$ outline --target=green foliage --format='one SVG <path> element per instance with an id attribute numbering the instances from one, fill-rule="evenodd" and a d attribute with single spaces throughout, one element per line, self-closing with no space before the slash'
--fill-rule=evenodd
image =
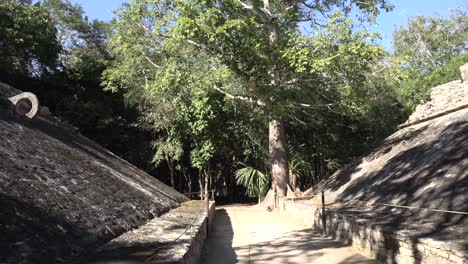
<path id="1" fill-rule="evenodd" d="M 394 39 L 395 51 L 390 61 L 392 76 L 395 81 L 402 102 L 407 109 L 411 111 L 419 104 L 427 100 L 430 92 L 430 88 L 459 78 L 459 73 L 458 67 L 466 61 L 466 54 L 468 50 L 468 11 L 465 9 L 457 9 L 452 11 L 448 17 L 443 17 L 436 15 L 426 17 L 418 16 L 410 18 L 406 27 L 399 27 L 394 33 Z"/>
<path id="2" fill-rule="evenodd" d="M 166 168 L 173 182 L 179 182 L 182 190 L 188 191 L 208 183 L 225 194 L 234 194 L 246 188 L 249 196 L 262 196 L 269 186 L 268 168 L 269 164 L 267 125 L 271 119 L 282 119 L 288 134 L 290 176 L 294 175 L 300 188 L 308 188 L 329 175 L 354 156 L 363 154 L 393 132 L 416 104 L 425 99 L 429 88 L 458 78 L 458 66 L 466 61 L 466 11 L 457 11 L 449 18 L 432 17 L 412 19 L 408 27 L 398 29 L 395 34 L 395 53 L 390 56 L 376 42 L 378 35 L 367 31 L 359 25 L 373 22 L 379 11 L 392 9 L 385 0 L 347 1 L 343 0 L 305 1 L 269 1 L 268 9 L 263 6 L 263 1 L 133 0 L 118 10 L 116 19 L 111 23 L 87 20 L 81 7 L 66 0 L 46 0 L 34 5 L 27 1 L 6 1 L 0 2 L 0 71 L 2 80 L 38 94 L 42 103 L 50 107 L 54 114 L 78 127 L 82 133 L 151 173 L 157 165 L 159 178 L 169 183 Z M 250 165 L 236 171 L 238 163 Z"/>
<path id="3" fill-rule="evenodd" d="M 453 58 L 452 60 L 440 67 L 428 72 L 423 72 L 416 70 L 412 70 L 413 77 L 405 81 L 399 88 L 400 94 L 409 109 L 414 109 L 418 105 L 428 100 L 431 90 L 431 88 L 452 81 L 461 79 L 459 67 L 464 64 L 468 63 L 468 54 L 466 54 Z"/>
<path id="4" fill-rule="evenodd" d="M 265 196 L 266 193 L 269 188 L 269 178 L 268 174 L 264 173 L 259 170 L 249 166 L 246 166 L 237 170 L 235 174 L 237 184 L 244 186 L 246 189 L 246 194 L 250 197 L 259 197 L 259 199 Z"/>
<path id="5" fill-rule="evenodd" d="M 415 68 L 425 73 L 433 70 L 449 62 L 454 58 L 460 56 L 468 51 L 468 10 L 464 9 L 454 9 L 448 17 L 442 17 L 438 15 L 426 16 L 418 16 L 409 18 L 407 26 L 400 26 L 394 33 L 394 40 L 395 56 L 397 57 L 399 65 L 405 68 Z"/>
<path id="6" fill-rule="evenodd" d="M 59 44 L 56 40 L 56 30 L 49 14 L 45 8 L 35 5 L 22 4 L 14 0 L 5 0 L 0 2 L 0 71 L 11 78 L 9 75 L 20 75 L 37 76 L 43 73 L 47 67 L 54 67 L 56 62 L 57 56 L 61 48 Z"/>
<path id="7" fill-rule="evenodd" d="M 366 79 L 373 62 L 383 54 L 383 49 L 374 43 L 377 35 L 358 28 L 349 17 L 352 7 L 361 10 L 362 21 L 371 21 L 381 8 L 390 9 L 385 1 L 324 1 L 312 7 L 301 2 L 288 4 L 282 1 L 270 1 L 270 13 L 276 18 L 270 20 L 257 1 L 247 2 L 248 9 L 238 1 L 195 1 L 135 0 L 119 10 L 109 45 L 116 60 L 104 72 L 104 84 L 107 90 L 124 92 L 128 102 L 138 107 L 142 114 L 141 124 L 156 133 L 154 161 L 158 164 L 163 160 L 189 165 L 197 170 L 211 173 L 210 178 L 225 172 L 224 166 L 240 161 L 261 168 L 268 166 L 268 144 L 266 124 L 273 117 L 284 118 L 288 123 L 288 132 L 294 135 L 290 140 L 297 145 L 304 145 L 303 156 L 298 163 L 293 159 L 291 165 L 294 170 L 318 179 L 336 169 L 337 165 L 349 155 L 356 153 L 352 148 L 365 149 L 385 135 L 380 131 L 362 129 L 379 103 L 377 99 L 364 107 L 360 105 L 368 95 L 361 87 L 370 88 Z M 351 134 L 364 134 L 363 138 L 345 146 L 341 143 Z M 320 15 L 327 21 L 323 25 L 315 20 L 314 15 Z M 340 134 L 342 141 L 333 141 L 334 134 Z M 388 124 L 379 119 L 378 129 Z M 305 23 L 311 32 L 300 30 Z M 327 147 L 337 149 L 327 153 Z M 342 120 L 347 120 L 347 124 L 341 124 Z"/>
<path id="8" fill-rule="evenodd" d="M 100 86 L 102 73 L 111 58 L 106 47 L 106 43 L 110 28 L 108 23 L 97 21 L 89 22 L 83 14 L 82 8 L 67 1 L 49 0 L 32 5 L 31 1 L 16 1 L 9 0 L 0 2 L 0 80 L 20 89 L 33 92 L 39 97 L 41 104 L 48 107 L 53 114 L 79 128 L 80 132 L 140 167 L 150 172 L 155 168 L 149 165 L 152 157 L 149 136 L 147 132 L 135 126 L 137 115 L 135 109 L 125 107 L 122 94 L 112 94 L 104 92 Z"/>
<path id="9" fill-rule="evenodd" d="M 175 34 L 181 39 L 193 44 L 197 48 L 219 57 L 221 62 L 238 77 L 241 82 L 234 91 L 222 86 L 227 93 L 245 95 L 255 100 L 259 99 L 266 104 L 265 109 L 268 116 L 287 117 L 292 114 L 291 107 L 308 104 L 317 105 L 324 103 L 318 95 L 327 93 L 330 88 L 340 86 L 343 81 L 359 81 L 371 61 L 382 52 L 381 48 L 369 42 L 377 36 L 365 31 L 354 31 L 355 24 L 345 16 L 355 3 L 344 1 L 326 1 L 315 6 L 302 3 L 292 3 L 290 7 L 279 1 L 271 1 L 269 11 L 262 10 L 259 2 L 254 1 L 243 5 L 237 1 L 177 1 L 178 16 Z M 380 4 L 389 9 L 384 1 L 365 1 L 357 5 L 366 14 L 376 12 L 375 5 Z M 313 17 L 319 13 L 328 18 L 326 25 L 319 25 Z M 312 33 L 305 35 L 300 26 L 307 23 L 311 28 Z"/>
<path id="10" fill-rule="evenodd" d="M 176 41 L 172 38 L 160 38 L 169 31 L 173 14 L 167 1 L 135 1 L 130 5 L 125 7 L 119 11 L 119 21 L 114 25 L 116 34 L 112 38 L 110 44 L 116 59 L 104 73 L 106 89 L 116 91 L 124 89 L 128 102 L 139 107 L 144 114 L 142 121 L 144 125 L 150 128 L 160 136 L 154 145 L 156 147 L 155 162 L 167 159 L 180 160 L 182 156 L 182 151 L 188 150 L 192 166 L 199 169 L 204 169 L 216 152 L 221 151 L 223 131 L 224 127 L 223 112 L 229 111 L 222 97 L 218 96 L 212 88 L 220 83 L 227 83 L 232 82 L 232 75 L 213 58 L 204 53 L 200 53 L 191 48 Z"/>

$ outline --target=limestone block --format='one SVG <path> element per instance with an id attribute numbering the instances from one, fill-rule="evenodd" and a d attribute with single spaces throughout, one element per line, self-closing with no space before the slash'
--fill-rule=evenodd
<path id="1" fill-rule="evenodd" d="M 453 254 L 452 253 L 449 257 L 449 260 L 455 263 L 460 264 L 467 263 L 468 261 L 466 258 L 464 258 L 457 256 Z"/>
<path id="2" fill-rule="evenodd" d="M 413 264 L 417 263 L 415 258 L 403 254 L 399 254 L 395 256 L 396 263 L 407 264 Z"/>
<path id="3" fill-rule="evenodd" d="M 461 258 L 465 257 L 465 258 L 467 257 L 465 253 L 464 255 L 464 252 L 457 250 L 450 250 L 450 253 Z"/>
<path id="4" fill-rule="evenodd" d="M 410 248 L 402 247 L 399 248 L 399 253 L 406 256 L 413 256 L 413 252 Z M 401 246 L 401 244 L 399 245 Z"/>
<path id="5" fill-rule="evenodd" d="M 371 235 L 372 239 L 376 242 L 382 242 L 384 241 L 384 237 L 381 231 L 377 229 L 375 229 L 371 231 Z"/>
<path id="6" fill-rule="evenodd" d="M 451 263 L 449 259 L 440 257 L 436 255 L 430 254 L 428 256 L 423 259 L 423 263 L 432 264 L 440 264 Z"/>
<path id="7" fill-rule="evenodd" d="M 417 251 L 422 255 L 420 256 L 427 256 L 428 252 L 425 247 L 425 246 L 419 243 L 416 246 Z"/>
<path id="8" fill-rule="evenodd" d="M 460 66 L 461 75 L 463 82 L 468 83 L 468 64 L 467 64 Z"/>

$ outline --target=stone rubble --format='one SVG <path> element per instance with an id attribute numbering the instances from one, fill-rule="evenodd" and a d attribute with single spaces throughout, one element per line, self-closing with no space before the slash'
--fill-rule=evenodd
<path id="1" fill-rule="evenodd" d="M 468 106 L 468 64 L 466 64 L 460 68 L 463 77 L 462 81 L 454 81 L 432 88 L 429 101 L 423 104 L 417 106 L 415 112 L 410 116 L 408 120 L 405 124 L 410 124 L 429 117 L 464 106 Z"/>

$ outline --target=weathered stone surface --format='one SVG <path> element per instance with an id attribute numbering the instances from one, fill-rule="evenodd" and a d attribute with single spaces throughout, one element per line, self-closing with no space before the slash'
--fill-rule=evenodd
<path id="1" fill-rule="evenodd" d="M 358 159 L 320 184 L 313 194 L 325 191 L 326 204 L 327 233 L 340 240 L 351 244 L 366 255 L 387 263 L 467 263 L 468 239 L 468 106 L 468 84 L 455 81 L 432 89 L 431 101 L 418 107 L 416 111 L 408 120 L 409 125 L 390 136 L 376 150 L 366 157 Z M 309 201 L 286 202 L 286 211 L 311 223 L 317 229 L 322 229 L 322 220 L 320 206 L 320 194 Z M 446 210 L 446 212 L 436 211 L 430 209 Z"/>
<path id="2" fill-rule="evenodd" d="M 429 102 L 425 103 L 417 106 L 415 112 L 410 116 L 408 120 L 405 124 L 409 124 L 442 113 L 464 106 L 468 104 L 468 83 L 466 78 L 465 82 L 455 81 L 432 88 Z M 468 64 L 464 66 L 468 68 Z"/>
<path id="3" fill-rule="evenodd" d="M 460 214 L 437 212 L 418 208 L 430 208 L 453 211 L 468 212 L 468 109 L 464 109 L 436 119 L 400 130 L 391 136 L 375 151 L 365 158 L 332 176 L 324 185 L 326 200 L 340 202 L 346 204 L 358 204 L 363 207 L 372 208 L 372 213 L 386 215 L 388 224 L 395 229 L 404 229 L 415 225 L 420 231 L 421 237 L 430 236 L 445 240 L 458 240 L 467 242 L 468 232 L 468 216 Z M 384 204 L 407 206 L 413 209 L 389 207 Z M 366 217 L 376 217 L 369 213 Z"/>
<path id="4" fill-rule="evenodd" d="M 33 93 L 27 92 L 23 92 L 21 93 L 11 97 L 8 99 L 12 104 L 16 106 L 16 111 L 20 113 L 21 113 L 21 107 L 20 105 L 22 101 L 28 101 L 27 103 L 31 105 L 29 111 L 24 113 L 27 117 L 32 118 L 36 116 L 39 111 L 39 102 L 37 98 Z"/>
<path id="5" fill-rule="evenodd" d="M 59 263 L 81 258 L 80 256 L 125 232 L 138 227 L 184 202 L 188 199 L 169 187 L 93 142 L 76 133 L 64 128 L 57 121 L 49 122 L 37 118 L 31 119 L 0 107 L 0 259 L 0 263 Z M 0 96 L 7 97 L 18 92 L 0 84 Z"/>
<path id="6" fill-rule="evenodd" d="M 203 246 L 207 236 L 206 232 L 207 218 L 207 210 L 205 201 L 190 201 L 158 218 L 154 219 L 139 228 L 124 234 L 114 239 L 99 249 L 95 255 L 85 262 L 96 264 L 109 264 L 124 260 L 126 264 L 151 263 L 199 263 Z M 211 223 L 214 216 L 215 206 L 214 202 L 210 202 L 208 214 Z"/>
<path id="7" fill-rule="evenodd" d="M 344 210 L 337 207 L 326 209 L 327 219 L 327 235 L 331 236 L 338 240 L 351 245 L 362 254 L 368 257 L 373 258 L 382 263 L 402 263 L 400 264 L 413 263 L 451 264 L 460 263 L 468 263 L 464 255 L 464 246 L 456 243 L 446 242 L 428 238 L 418 239 L 414 236 L 417 232 L 410 232 L 403 230 L 387 229 L 388 224 L 385 220 L 386 217 L 377 218 L 369 218 L 365 221 L 356 221 L 363 220 L 352 215 L 360 212 L 360 216 L 366 218 L 367 211 L 362 211 L 358 208 L 348 208 Z M 310 224 L 312 228 L 317 230 L 322 231 L 321 209 L 320 205 L 315 205 L 310 201 L 300 201 L 293 204 L 291 201 L 285 201 L 285 213 L 294 218 Z"/>
<path id="8" fill-rule="evenodd" d="M 468 64 L 464 64 L 466 65 L 462 65 L 460 68 L 461 75 L 462 79 L 463 82 L 468 83 Z"/>
<path id="9" fill-rule="evenodd" d="M 449 260 L 455 263 L 459 264 L 468 263 L 468 259 L 457 256 L 453 254 L 452 254 L 449 256 Z"/>
<path id="10" fill-rule="evenodd" d="M 0 96 L 6 97 L 7 98 L 12 97 L 16 95 L 21 93 L 22 91 L 19 90 L 2 82 L 0 82 Z"/>

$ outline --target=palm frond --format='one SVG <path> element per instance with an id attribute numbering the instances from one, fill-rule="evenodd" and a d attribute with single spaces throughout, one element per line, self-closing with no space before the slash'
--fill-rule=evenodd
<path id="1" fill-rule="evenodd" d="M 246 194 L 252 197 L 258 196 L 262 196 L 265 190 L 268 185 L 268 176 L 264 173 L 259 170 L 249 166 L 240 169 L 235 172 L 236 183 L 243 186 L 247 188 Z"/>

